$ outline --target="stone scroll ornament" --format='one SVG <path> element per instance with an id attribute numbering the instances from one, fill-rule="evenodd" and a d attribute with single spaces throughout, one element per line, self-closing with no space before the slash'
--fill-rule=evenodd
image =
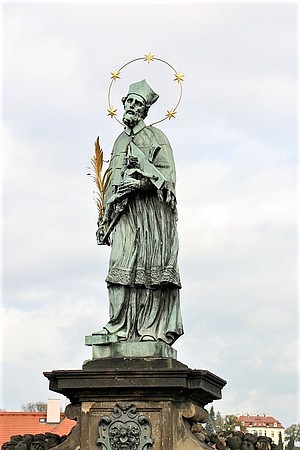
<path id="1" fill-rule="evenodd" d="M 118 403 L 114 408 L 114 410 L 111 415 L 102 417 L 99 423 L 99 437 L 96 445 L 101 446 L 101 450 L 147 450 L 152 447 L 153 441 L 151 437 L 152 431 L 152 427 L 150 421 L 146 416 L 138 414 L 136 407 L 132 404 L 126 404 Z"/>

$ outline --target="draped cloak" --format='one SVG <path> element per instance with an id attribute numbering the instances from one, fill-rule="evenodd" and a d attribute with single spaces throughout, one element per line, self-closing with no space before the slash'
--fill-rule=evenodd
<path id="1" fill-rule="evenodd" d="M 148 160 L 159 170 L 166 180 L 160 191 L 149 180 L 144 189 L 136 190 L 129 194 L 126 207 L 120 216 L 111 234 L 111 251 L 107 279 L 110 308 L 110 320 L 104 327 L 111 333 L 117 334 L 119 340 L 146 340 L 150 338 L 154 340 L 161 340 L 171 345 L 183 332 L 179 292 L 181 285 L 177 261 L 178 251 L 177 219 L 175 189 L 176 176 L 173 154 L 170 144 L 163 132 L 152 126 L 146 126 L 142 120 L 132 130 L 127 127 L 118 137 L 113 147 L 109 167 L 112 173 L 106 195 L 106 200 L 115 193 L 124 173 L 124 162 L 128 145 L 132 142 L 140 149 Z"/>

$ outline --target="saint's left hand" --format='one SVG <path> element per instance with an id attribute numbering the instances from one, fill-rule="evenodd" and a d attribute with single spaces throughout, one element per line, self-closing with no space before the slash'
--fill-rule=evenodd
<path id="1" fill-rule="evenodd" d="M 140 181 L 130 177 L 126 177 L 120 184 L 118 188 L 118 193 L 124 195 L 126 195 L 137 189 L 139 189 L 140 185 Z"/>

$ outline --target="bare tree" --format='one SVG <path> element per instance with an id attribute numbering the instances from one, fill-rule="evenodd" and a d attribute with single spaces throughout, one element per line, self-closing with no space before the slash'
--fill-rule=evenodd
<path id="1" fill-rule="evenodd" d="M 21 409 L 22 411 L 29 412 L 43 412 L 47 411 L 47 403 L 40 401 L 38 402 L 31 402 L 24 404 L 22 404 Z"/>

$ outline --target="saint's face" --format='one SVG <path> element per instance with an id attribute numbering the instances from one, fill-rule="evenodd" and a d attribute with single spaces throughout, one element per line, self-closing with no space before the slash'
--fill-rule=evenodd
<path id="1" fill-rule="evenodd" d="M 129 125 L 127 126 L 133 127 L 141 120 L 144 118 L 145 114 L 145 103 L 143 99 L 143 98 L 138 95 L 134 94 L 129 94 L 125 101 L 124 106 L 124 111 L 123 120 L 124 124 Z"/>

